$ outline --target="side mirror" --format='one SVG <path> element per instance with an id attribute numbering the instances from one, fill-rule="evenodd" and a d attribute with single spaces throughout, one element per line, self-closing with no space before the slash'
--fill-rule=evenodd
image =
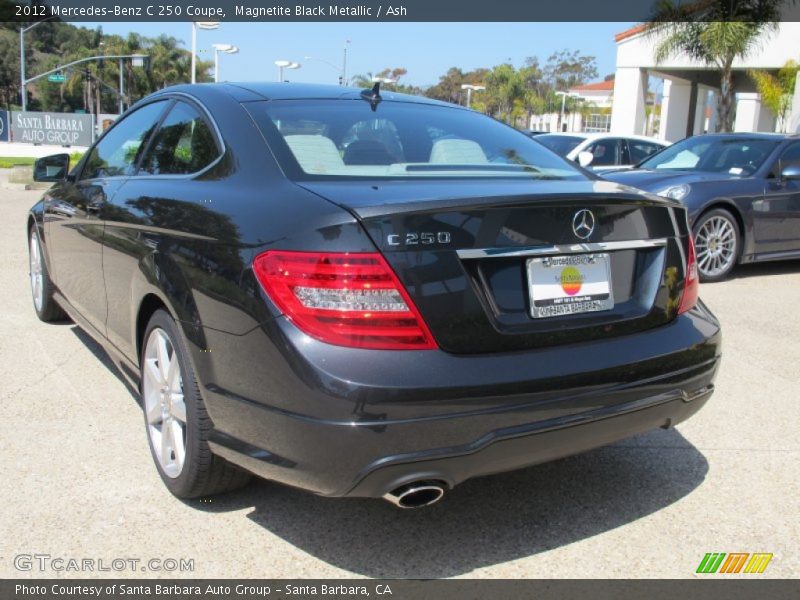
<path id="1" fill-rule="evenodd" d="M 57 154 L 41 158 L 35 161 L 33 172 L 33 179 L 37 182 L 59 182 L 65 180 L 67 177 L 69 169 L 70 158 L 68 154 Z"/>
<path id="2" fill-rule="evenodd" d="M 800 180 L 800 165 L 795 164 L 791 164 L 784 167 L 781 172 L 781 179 L 786 180 Z"/>
<path id="3" fill-rule="evenodd" d="M 588 167 L 592 162 L 595 156 L 591 152 L 587 151 L 583 151 L 578 154 L 578 162 L 581 167 Z"/>

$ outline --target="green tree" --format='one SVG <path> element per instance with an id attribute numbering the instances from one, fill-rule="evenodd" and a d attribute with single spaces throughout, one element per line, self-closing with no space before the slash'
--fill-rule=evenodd
<path id="1" fill-rule="evenodd" d="M 444 75 L 440 76 L 438 83 L 430 87 L 425 90 L 425 96 L 435 99 L 456 104 L 464 104 L 466 99 L 466 93 L 462 88 L 462 84 L 485 85 L 486 78 L 490 71 L 489 69 L 481 68 L 471 71 L 465 72 L 461 69 L 456 67 L 451 67 Z M 472 103 L 472 107 L 475 108 L 480 99 L 473 93 Z"/>
<path id="2" fill-rule="evenodd" d="M 765 71 L 753 70 L 749 71 L 749 75 L 755 82 L 763 103 L 777 116 L 778 129 L 784 133 L 788 124 L 788 115 L 791 108 L 799 66 L 797 62 L 791 60 L 786 62 L 782 68 L 778 70 L 777 75 L 773 75 Z"/>
<path id="3" fill-rule="evenodd" d="M 391 79 L 395 81 L 395 84 L 390 84 L 382 83 L 381 87 L 388 90 L 390 85 L 396 85 L 403 76 L 407 74 L 406 68 L 393 68 L 389 67 L 375 73 L 371 71 L 361 74 L 356 74 L 350 78 L 350 83 L 353 87 L 368 88 L 373 87 L 375 83 L 374 79 Z"/>
<path id="4" fill-rule="evenodd" d="M 732 130 L 733 122 L 734 78 L 732 66 L 735 59 L 746 57 L 762 40 L 765 35 L 776 30 L 780 16 L 780 7 L 786 3 L 781 0 L 708 0 L 702 3 L 683 5 L 673 0 L 661 0 L 645 31 L 656 40 L 655 61 L 661 63 L 673 55 L 684 54 L 704 64 L 716 66 L 720 74 L 720 92 L 717 96 L 717 131 L 728 132 Z"/>
<path id="5" fill-rule="evenodd" d="M 375 84 L 374 78 L 381 80 L 388 79 L 393 81 L 390 83 L 381 82 L 381 89 L 385 90 L 414 95 L 422 95 L 422 89 L 413 85 L 402 83 L 401 80 L 407 73 L 407 69 L 400 67 L 390 67 L 382 70 L 374 74 L 370 72 L 354 75 L 350 80 L 350 85 L 354 87 L 367 88 L 372 88 Z"/>
<path id="6" fill-rule="evenodd" d="M 523 95 L 520 101 L 526 114 L 526 122 L 525 126 L 527 127 L 532 115 L 545 113 L 549 102 L 552 96 L 552 89 L 549 83 L 545 79 L 545 75 L 544 70 L 540 67 L 538 57 L 528 57 L 525 62 L 524 66 L 519 69 L 519 75 L 523 88 Z"/>
<path id="7" fill-rule="evenodd" d="M 12 102 L 15 102 L 19 91 L 19 50 L 11 40 L 5 35 L 0 38 L 0 55 L 3 59 L 0 63 L 0 103 L 4 106 L 6 110 L 10 110 Z"/>
<path id="8" fill-rule="evenodd" d="M 149 55 L 150 65 L 147 73 L 151 89 L 160 89 L 178 83 L 190 82 L 191 58 L 190 54 L 179 48 L 179 41 L 174 37 L 163 34 L 157 38 L 147 43 L 147 54 Z M 202 73 L 202 68 L 197 71 Z"/>
<path id="9" fill-rule="evenodd" d="M 542 78 L 554 90 L 565 91 L 578 85 L 584 84 L 593 79 L 597 78 L 598 74 L 595 57 L 582 55 L 577 51 L 561 50 L 551 55 L 546 63 L 542 72 Z"/>
<path id="10" fill-rule="evenodd" d="M 29 77 L 75 60 L 100 55 L 121 55 L 144 54 L 150 57 L 148 69 L 134 68 L 128 59 L 122 64 L 126 101 L 128 105 L 160 88 L 189 81 L 191 56 L 178 39 L 165 34 L 152 39 L 133 32 L 127 36 L 105 35 L 101 28 L 89 29 L 54 20 L 42 23 L 26 34 L 26 72 Z M 119 60 L 85 63 L 64 72 L 67 80 L 63 85 L 40 79 L 29 86 L 29 108 L 36 110 L 71 111 L 82 109 L 88 112 L 116 112 L 119 104 Z M 12 103 L 19 94 L 18 30 L 21 23 L 0 23 L 0 54 L 4 59 L 0 64 L 0 102 Z M 198 82 L 211 81 L 210 70 L 213 64 L 209 61 L 198 61 Z"/>
<path id="11" fill-rule="evenodd" d="M 353 75 L 350 79 L 350 85 L 354 87 L 365 88 L 370 88 L 375 84 L 372 80 L 373 76 L 373 72 L 365 72 L 367 73 Z"/>
<path id="12" fill-rule="evenodd" d="M 525 87 L 523 77 L 511 64 L 505 63 L 496 66 L 487 74 L 485 82 L 486 89 L 483 95 L 483 101 L 487 113 L 496 118 L 512 125 L 524 109 L 523 101 L 525 96 Z"/>
<path id="13" fill-rule="evenodd" d="M 444 75 L 440 76 L 439 81 L 437 84 L 428 88 L 425 93 L 427 97 L 436 99 L 455 104 L 460 104 L 462 92 L 461 85 L 465 83 L 465 75 L 461 68 L 451 67 Z"/>

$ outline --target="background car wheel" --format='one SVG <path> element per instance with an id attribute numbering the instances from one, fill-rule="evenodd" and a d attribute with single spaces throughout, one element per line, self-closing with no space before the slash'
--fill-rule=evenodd
<path id="1" fill-rule="evenodd" d="M 698 269 L 701 281 L 710 282 L 719 281 L 727 277 L 738 261 L 741 243 L 741 237 L 736 220 L 731 213 L 724 209 L 714 209 L 704 214 L 696 221 L 693 230 L 697 256 Z"/>
<path id="2" fill-rule="evenodd" d="M 172 317 L 165 310 L 156 310 L 147 325 L 140 358 L 142 402 L 150 449 L 161 478 L 170 491 L 179 498 L 192 498 L 226 492 L 243 486 L 250 478 L 249 474 L 231 465 L 211 452 L 207 442 L 212 425 L 199 392 L 199 387 L 180 332 Z"/>
<path id="3" fill-rule="evenodd" d="M 34 306 L 38 318 L 45 322 L 54 322 L 68 320 L 67 315 L 56 302 L 53 297 L 53 289 L 43 256 L 37 230 L 35 226 L 30 229 L 29 242 L 29 272 L 31 289 Z"/>

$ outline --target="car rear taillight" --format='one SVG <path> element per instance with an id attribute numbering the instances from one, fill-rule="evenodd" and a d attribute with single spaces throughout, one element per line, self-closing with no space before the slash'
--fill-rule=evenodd
<path id="1" fill-rule="evenodd" d="M 437 349 L 434 339 L 403 286 L 382 256 L 377 253 L 332 253 L 277 251 L 268 251 L 254 258 L 253 266 L 255 274 L 265 291 L 282 312 L 304 333 L 327 343 L 351 347 L 402 350 Z"/>
<path id="2" fill-rule="evenodd" d="M 699 284 L 698 267 L 696 257 L 695 245 L 692 237 L 690 234 L 689 241 L 686 271 L 683 294 L 681 300 L 678 310 L 679 315 L 693 308 L 697 303 L 699 291 Z"/>

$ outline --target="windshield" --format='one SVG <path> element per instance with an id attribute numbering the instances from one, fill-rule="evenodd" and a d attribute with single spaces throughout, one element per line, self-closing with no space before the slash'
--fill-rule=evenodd
<path id="1" fill-rule="evenodd" d="M 328 100 L 279 100 L 247 105 L 287 174 L 297 180 L 355 178 L 462 178 L 466 177 L 558 179 L 582 180 L 587 178 L 565 161 L 547 150 L 526 135 L 481 114 L 457 108 L 404 102 L 383 101 L 373 110 L 369 102 L 359 99 Z"/>
<path id="2" fill-rule="evenodd" d="M 678 142 L 639 164 L 637 168 L 661 170 L 686 170 L 723 173 L 734 175 L 750 175 L 758 169 L 778 144 L 778 140 L 758 139 L 736 139 L 712 136 L 697 136 Z"/>
<path id="3" fill-rule="evenodd" d="M 587 138 L 576 136 L 556 135 L 546 134 L 535 137 L 536 141 L 561 156 L 565 157 L 582 142 Z"/>

